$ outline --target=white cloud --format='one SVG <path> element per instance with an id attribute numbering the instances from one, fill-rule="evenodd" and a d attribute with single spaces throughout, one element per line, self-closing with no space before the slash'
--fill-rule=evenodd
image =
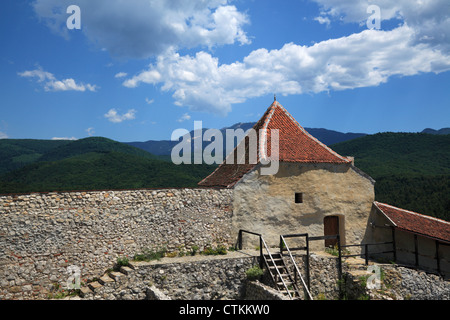
<path id="1" fill-rule="evenodd" d="M 83 92 L 87 90 L 88 91 L 94 92 L 99 88 L 95 85 L 79 83 L 81 84 L 77 84 L 75 80 L 70 78 L 68 79 L 60 80 L 56 79 L 53 74 L 45 71 L 40 68 L 37 69 L 18 73 L 19 76 L 27 78 L 35 78 L 37 82 L 43 85 L 45 91 L 54 91 L 52 92 L 61 91 L 78 91 Z"/>
<path id="2" fill-rule="evenodd" d="M 345 23 L 358 23 L 365 29 L 358 33 L 317 43 L 311 46 L 289 43 L 277 50 L 258 49 L 250 52 L 243 60 L 228 64 L 220 64 L 219 59 L 203 49 L 222 45 L 251 43 L 243 28 L 249 21 L 247 15 L 241 12 L 227 0 L 207 0 L 201 1 L 165 0 L 143 1 L 36 0 L 33 5 L 38 17 L 42 18 L 52 30 L 67 36 L 65 8 L 71 3 L 82 7 L 82 31 L 89 40 L 116 56 L 143 58 L 155 56 L 156 60 L 143 70 L 134 75 L 116 74 L 116 78 L 121 78 L 125 87 L 134 88 L 143 84 L 159 85 L 162 91 L 171 93 L 176 105 L 189 107 L 191 111 L 203 111 L 224 115 L 230 112 L 233 104 L 242 103 L 250 98 L 276 93 L 282 95 L 323 92 L 373 86 L 386 82 L 393 76 L 407 76 L 430 72 L 438 73 L 450 70 L 450 7 L 447 0 L 379 0 L 375 2 L 368 0 L 312 0 L 320 5 L 320 15 L 314 20 L 331 27 L 335 20 Z M 363 26 L 370 15 L 366 10 L 371 3 L 380 6 L 382 20 L 399 19 L 399 26 L 383 31 L 383 21 L 380 30 L 368 30 Z M 51 82 L 46 87 L 54 90 L 60 86 L 75 90 L 83 85 L 66 80 L 60 83 L 45 72 L 34 75 L 40 82 Z M 108 118 L 115 123 L 128 120 L 111 108 Z M 200 47 L 204 50 L 191 55 L 179 55 L 179 49 Z"/>
<path id="3" fill-rule="evenodd" d="M 155 0 L 151 1 L 133 0 L 123 1 L 119 0 L 103 1 L 79 0 L 37 0 L 32 4 L 38 17 L 44 21 L 53 31 L 66 37 L 70 34 L 66 26 L 67 15 L 64 9 L 73 4 L 80 6 L 82 15 L 81 30 L 89 40 L 116 56 L 139 58 L 144 58 L 160 54 L 171 47 L 178 48 L 211 47 L 237 43 L 246 44 L 250 42 L 242 27 L 249 22 L 246 15 L 238 11 L 236 7 L 228 4 L 228 0 L 212 0 L 196 1 L 174 0 Z"/>
<path id="4" fill-rule="evenodd" d="M 184 114 L 176 121 L 181 122 L 187 121 L 191 119 L 191 116 L 188 114 L 186 113 Z"/>
<path id="5" fill-rule="evenodd" d="M 115 77 L 116 78 L 122 78 L 127 76 L 127 73 L 123 72 L 120 72 L 116 74 Z"/>
<path id="6" fill-rule="evenodd" d="M 104 116 L 111 122 L 116 123 L 120 123 L 124 121 L 131 120 L 135 119 L 136 110 L 132 109 L 128 110 L 128 112 L 122 115 L 118 114 L 117 110 L 115 109 L 110 109 Z"/>
<path id="7" fill-rule="evenodd" d="M 0 132 L 0 139 L 8 139 L 9 138 L 7 134 L 3 132 Z"/>
<path id="8" fill-rule="evenodd" d="M 363 26 L 371 14 L 367 12 L 369 5 L 375 5 L 380 8 L 381 20 L 384 21 L 396 18 L 404 22 L 416 32 L 411 40 L 417 44 L 422 43 L 436 46 L 441 50 L 450 51 L 450 6 L 447 0 L 398 0 L 394 1 L 388 0 L 367 1 L 355 0 L 312 0 L 319 4 L 322 10 L 321 14 L 331 19 L 347 22 L 358 22 Z M 383 22 L 380 27 L 383 28 Z"/>
<path id="9" fill-rule="evenodd" d="M 73 141 L 78 140 L 78 139 L 74 137 L 68 138 L 70 137 L 54 137 L 50 140 L 68 140 Z"/>
<path id="10" fill-rule="evenodd" d="M 94 135 L 95 133 L 94 129 L 93 127 L 89 127 L 89 128 L 85 130 L 90 137 Z"/>
<path id="11" fill-rule="evenodd" d="M 153 99 L 149 99 L 147 98 L 145 99 L 146 103 L 150 105 L 154 103 L 156 101 Z"/>
<path id="12" fill-rule="evenodd" d="M 329 18 L 327 17 L 321 16 L 317 16 L 319 17 L 314 18 L 314 20 L 319 22 L 321 24 L 327 24 L 325 25 L 329 26 L 331 22 Z"/>
<path id="13" fill-rule="evenodd" d="M 231 110 L 232 104 L 241 103 L 250 98 L 275 93 L 283 95 L 326 92 L 332 90 L 341 90 L 372 86 L 376 86 L 387 81 L 391 76 L 408 76 L 426 72 L 438 73 L 450 70 L 450 55 L 422 44 L 410 44 L 416 32 L 406 24 L 391 31 L 375 30 L 367 30 L 345 37 L 320 42 L 310 46 L 303 46 L 290 43 L 277 50 L 258 49 L 252 52 L 240 62 L 220 65 L 218 59 L 205 52 L 199 52 L 194 56 L 182 56 L 172 50 L 158 57 L 157 61 L 146 70 L 124 81 L 123 85 L 132 88 L 143 84 L 161 84 L 161 89 L 172 93 L 177 105 L 186 106 L 195 111 L 204 111 L 225 115 Z"/>

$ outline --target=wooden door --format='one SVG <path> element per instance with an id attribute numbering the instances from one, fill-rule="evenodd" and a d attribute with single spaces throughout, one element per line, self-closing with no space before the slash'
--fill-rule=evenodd
<path id="1" fill-rule="evenodd" d="M 324 234 L 325 236 L 330 235 L 338 235 L 339 233 L 339 217 L 337 216 L 328 216 L 324 218 Z M 326 239 L 325 242 L 325 246 L 328 247 L 333 247 L 338 244 L 337 243 L 337 239 Z"/>

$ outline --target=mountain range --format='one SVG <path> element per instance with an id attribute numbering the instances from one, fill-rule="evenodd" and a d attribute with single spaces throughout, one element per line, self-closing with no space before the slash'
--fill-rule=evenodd
<path id="1" fill-rule="evenodd" d="M 320 128 L 306 128 L 304 129 L 324 144 L 329 145 L 365 136 L 365 133 L 346 133 Z M 145 142 L 126 142 L 126 144 L 142 149 L 155 155 L 170 155 L 173 147 L 179 143 L 178 141 L 162 140 L 163 141 L 150 140 Z M 227 127 L 220 129 L 224 138 L 226 138 L 226 130 L 230 129 L 234 130 L 241 129 L 245 132 L 256 124 L 253 122 L 249 122 L 247 123 L 237 123 L 230 127 Z M 190 131 L 189 135 L 194 138 L 194 131 Z M 224 150 L 226 150 L 226 139 L 224 139 Z M 203 133 L 208 129 L 203 128 Z M 235 140 L 234 146 L 236 146 L 236 142 Z"/>
<path id="2" fill-rule="evenodd" d="M 0 140 L 0 194 L 56 191 L 155 188 L 173 188 L 196 187 L 198 182 L 214 171 L 217 165 L 176 165 L 172 163 L 170 156 L 171 149 L 178 141 L 155 141 L 124 143 L 101 137 L 91 137 L 78 140 L 20 140 L 8 139 Z M 323 129 L 310 129 L 306 130 L 340 154 L 355 157 L 355 165 L 375 179 L 375 197 L 378 201 L 444 219 L 450 221 L 450 135 L 446 129 L 431 131 L 427 129 L 420 133 L 380 133 L 371 135 L 358 133 L 344 133 Z M 252 127 L 253 123 L 239 123 L 229 128 L 246 130 Z"/>
<path id="3" fill-rule="evenodd" d="M 322 128 L 309 128 L 305 127 L 304 129 L 313 136 L 323 143 L 328 146 L 366 136 L 366 133 L 345 133 Z M 143 142 L 124 142 L 127 144 L 139 148 L 155 155 L 165 156 L 169 156 L 174 146 L 178 144 L 180 141 L 162 140 L 150 140 Z M 234 130 L 241 129 L 245 132 L 250 129 L 255 125 L 255 122 L 249 122 L 245 123 L 237 123 L 231 126 L 220 129 L 223 137 L 226 137 L 226 130 L 230 129 Z M 444 128 L 437 130 L 427 128 L 420 133 L 426 133 L 436 135 L 443 135 L 450 134 L 450 128 Z M 194 137 L 194 130 L 189 133 L 190 137 Z M 224 139 L 224 150 L 226 150 L 226 139 Z M 203 128 L 203 134 L 207 129 Z M 236 146 L 236 141 L 233 145 Z"/>

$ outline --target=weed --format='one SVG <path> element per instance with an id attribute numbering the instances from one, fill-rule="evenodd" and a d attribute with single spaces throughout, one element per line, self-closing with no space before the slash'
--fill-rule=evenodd
<path id="1" fill-rule="evenodd" d="M 214 250 L 211 246 L 207 246 L 201 253 L 204 255 L 226 255 L 227 253 L 227 249 L 222 245 L 218 245 Z"/>
<path id="2" fill-rule="evenodd" d="M 50 299 L 63 299 L 67 297 L 72 297 L 81 295 L 80 294 L 80 290 L 78 289 L 67 290 L 69 289 L 63 289 L 60 284 L 56 283 L 54 283 L 50 293 L 48 294 L 47 298 Z"/>
<path id="3" fill-rule="evenodd" d="M 339 256 L 339 250 L 337 245 L 333 246 L 335 247 L 326 247 L 324 251 L 334 256 Z M 341 254 L 345 254 L 344 255 L 351 253 L 349 251 L 345 249 L 341 249 Z"/>
<path id="4" fill-rule="evenodd" d="M 129 261 L 127 257 L 123 257 L 125 258 L 117 258 L 117 264 L 119 267 L 122 266 L 127 266 L 129 265 Z"/>
<path id="5" fill-rule="evenodd" d="M 247 279 L 253 281 L 251 280 L 256 280 L 261 278 L 263 274 L 263 270 L 258 266 L 253 266 L 253 267 L 249 269 L 246 271 Z"/>
<path id="6" fill-rule="evenodd" d="M 194 256 L 197 252 L 199 249 L 199 247 L 195 245 L 191 247 L 191 255 Z"/>
<path id="7" fill-rule="evenodd" d="M 165 256 L 166 252 L 167 252 L 165 248 L 164 248 L 157 251 L 156 252 L 148 249 L 144 249 L 142 254 L 135 254 L 133 258 L 134 261 L 146 261 L 159 260 Z"/>

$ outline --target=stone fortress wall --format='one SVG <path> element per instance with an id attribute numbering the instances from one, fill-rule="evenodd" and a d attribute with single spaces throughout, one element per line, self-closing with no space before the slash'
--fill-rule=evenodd
<path id="1" fill-rule="evenodd" d="M 112 267 L 119 257 L 131 257 L 146 250 L 159 250 L 164 248 L 168 252 L 184 251 L 189 252 L 195 246 L 201 250 L 208 246 L 223 245 L 227 247 L 234 245 L 237 235 L 231 234 L 232 198 L 232 190 L 220 189 L 197 189 L 134 190 L 38 193 L 0 196 L 0 299 L 9 299 L 22 298 L 28 299 L 45 298 L 53 285 L 58 283 L 63 287 L 68 278 L 67 267 L 74 265 L 81 269 L 81 280 L 101 276 L 105 270 Z"/>
<path id="2" fill-rule="evenodd" d="M 112 268 L 119 258 L 132 257 L 146 249 L 157 250 L 164 248 L 169 252 L 189 252 L 195 246 L 201 250 L 209 246 L 234 246 L 238 236 L 232 231 L 233 208 L 233 189 L 199 189 L 134 190 L 38 193 L 0 196 L 0 299 L 46 299 L 55 284 L 65 287 L 69 276 L 67 267 L 76 266 L 80 268 L 82 281 L 102 276 L 107 269 Z M 174 264 L 148 264 L 120 284 L 123 289 L 118 291 L 108 287 L 94 297 L 100 299 L 147 299 L 150 282 L 172 299 L 235 298 L 242 297 L 242 290 L 246 290 L 246 299 L 278 299 L 273 292 L 267 295 L 267 290 L 260 286 L 248 283 L 245 289 L 245 270 L 258 263 L 254 257 L 233 259 L 224 257 L 225 259 Z M 390 279 L 396 279 L 392 285 L 396 287 L 400 298 L 425 299 L 449 299 L 449 282 L 441 281 L 439 277 L 408 269 L 392 266 L 396 271 Z M 311 291 L 314 297 L 337 299 L 337 282 L 336 259 L 313 255 L 311 261 Z M 185 297 L 186 292 L 193 294 Z"/>

